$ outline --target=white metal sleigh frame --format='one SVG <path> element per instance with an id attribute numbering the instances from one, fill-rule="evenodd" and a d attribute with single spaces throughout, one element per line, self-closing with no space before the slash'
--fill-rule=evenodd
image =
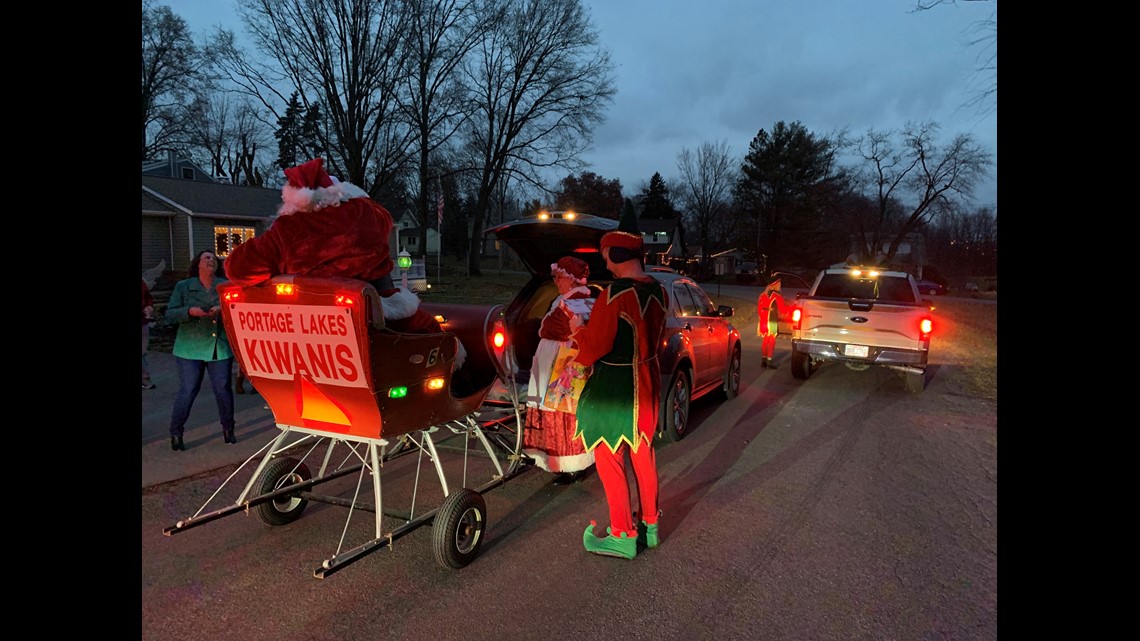
<path id="1" fill-rule="evenodd" d="M 477 557 L 488 522 L 484 494 L 532 467 L 521 453 L 523 425 L 517 385 L 504 364 L 511 362 L 510 346 L 494 351 L 484 339 L 498 309 L 479 321 L 479 336 L 467 339 L 469 348 L 482 350 L 464 366 L 465 376 L 453 378 L 452 366 L 458 347 L 456 334 L 399 334 L 384 328 L 375 290 L 365 282 L 349 279 L 280 276 L 254 288 L 222 285 L 224 323 L 242 368 L 272 410 L 280 433 L 237 468 L 192 516 L 164 529 L 167 536 L 252 508 L 265 523 L 278 527 L 298 520 L 309 500 L 350 508 L 335 552 L 313 572 L 322 579 L 424 525 L 433 526 L 433 554 L 440 565 L 458 570 Z M 381 473 L 386 463 L 413 454 L 417 457 L 410 504 L 405 511 L 384 506 Z M 439 507 L 416 513 L 424 457 L 433 464 L 444 498 Z M 344 547 L 354 511 L 374 514 L 374 538 L 345 551 Z M 205 511 L 254 461 L 257 465 L 236 500 L 219 509 Z M 468 486 L 469 457 L 486 455 L 492 466 L 490 478 L 472 488 Z M 317 486 L 357 473 L 356 486 L 350 497 L 315 493 Z M 449 483 L 440 452 L 453 450 L 462 455 L 462 474 L 457 490 Z M 501 404 L 484 402 L 494 381 L 504 382 L 510 401 Z M 366 477 L 371 477 L 372 502 L 361 496 Z M 462 447 L 444 443 L 461 435 Z M 306 462 L 318 459 L 316 476 Z M 473 437 L 482 449 L 469 447 Z"/>

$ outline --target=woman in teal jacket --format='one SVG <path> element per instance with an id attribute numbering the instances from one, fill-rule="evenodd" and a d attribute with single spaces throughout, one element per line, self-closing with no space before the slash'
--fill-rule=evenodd
<path id="1" fill-rule="evenodd" d="M 204 374 L 208 371 L 217 405 L 225 443 L 236 444 L 232 376 L 233 354 L 223 325 L 217 285 L 228 281 L 217 276 L 218 259 L 212 251 L 205 250 L 198 253 L 190 264 L 189 277 L 176 283 L 165 312 L 166 322 L 179 324 L 173 350 L 179 374 L 179 389 L 175 398 L 170 425 L 171 446 L 174 451 L 185 450 L 183 435 L 192 406 L 201 388 Z"/>

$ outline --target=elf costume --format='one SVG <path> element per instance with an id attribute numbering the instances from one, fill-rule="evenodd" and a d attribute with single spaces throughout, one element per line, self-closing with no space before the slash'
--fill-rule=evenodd
<path id="1" fill-rule="evenodd" d="M 757 335 L 762 336 L 762 351 L 761 368 L 776 369 L 773 359 L 778 332 L 778 326 L 779 318 L 785 314 L 785 306 L 781 291 L 781 282 L 780 278 L 775 278 L 765 287 L 758 300 L 758 316 Z"/>
<path id="2" fill-rule="evenodd" d="M 642 278 L 618 278 L 601 294 L 593 308 L 589 324 L 573 335 L 579 351 L 575 361 L 593 369 L 578 400 L 576 438 L 580 438 L 587 451 L 594 451 L 596 468 L 606 494 L 610 519 L 609 536 L 599 538 L 592 533 L 594 522 L 585 530 L 583 542 L 590 552 L 630 558 L 636 555 L 635 538 L 641 538 L 649 548 L 657 545 L 658 482 L 652 442 L 658 421 L 660 397 L 660 365 L 657 359 L 657 347 L 663 332 L 668 301 L 663 286 L 649 275 Z M 640 234 L 617 231 L 605 234 L 600 249 L 624 248 L 639 260 L 643 244 Z M 634 527 L 624 462 L 627 449 L 630 454 L 638 489 L 643 537 Z M 611 262 L 619 262 L 611 249 Z"/>
<path id="3" fill-rule="evenodd" d="M 394 266 L 390 256 L 389 236 L 393 226 L 392 215 L 357 186 L 331 178 L 323 168 L 323 159 L 317 158 L 283 171 L 288 182 L 282 189 L 282 204 L 270 228 L 263 234 L 246 241 L 234 248 L 224 261 L 225 275 L 231 281 L 242 286 L 253 286 L 280 274 L 354 278 L 370 282 L 380 294 L 385 326 L 394 331 L 406 333 L 442 333 L 441 325 L 429 314 L 420 308 L 420 301 L 416 293 L 396 287 L 389 276 Z M 453 368 L 458 369 L 467 355 L 461 343 Z"/>

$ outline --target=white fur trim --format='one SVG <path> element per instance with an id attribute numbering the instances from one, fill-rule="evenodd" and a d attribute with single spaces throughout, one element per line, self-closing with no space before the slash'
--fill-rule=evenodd
<path id="1" fill-rule="evenodd" d="M 398 320 L 411 317 L 417 310 L 420 304 L 420 300 L 416 294 L 408 290 L 397 288 L 397 292 L 387 297 L 381 297 L 381 303 L 385 319 Z"/>
<path id="2" fill-rule="evenodd" d="M 556 263 L 551 263 L 551 269 L 552 275 L 559 275 L 569 277 L 575 282 L 581 284 L 585 284 L 588 280 L 585 278 L 580 278 L 572 274 L 560 266 Z"/>
<path id="3" fill-rule="evenodd" d="M 595 457 L 593 451 L 582 454 L 558 456 L 552 456 L 541 450 L 524 448 L 523 453 L 534 459 L 536 465 L 545 471 L 553 473 L 567 473 L 585 470 L 595 463 Z"/>
<path id="4" fill-rule="evenodd" d="M 299 188 L 286 184 L 282 190 L 282 203 L 276 215 L 281 216 L 298 212 L 315 211 L 330 206 L 335 206 L 352 198 L 367 197 L 367 193 L 360 188 L 350 183 L 334 181 L 333 186 L 315 189 Z"/>
<path id="5" fill-rule="evenodd" d="M 467 351 L 462 343 L 463 342 L 457 339 L 458 350 L 452 367 L 452 372 L 459 370 L 465 362 L 467 355 Z"/>

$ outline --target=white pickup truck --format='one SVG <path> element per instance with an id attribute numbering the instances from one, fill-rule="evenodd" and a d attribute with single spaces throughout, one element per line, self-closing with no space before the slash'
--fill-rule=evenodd
<path id="1" fill-rule="evenodd" d="M 792 340 L 791 371 L 796 379 L 806 379 L 825 361 L 837 361 L 856 371 L 866 370 L 873 365 L 887 367 L 902 372 L 907 390 L 918 393 L 924 389 L 933 320 L 931 303 L 921 298 L 914 278 L 905 272 L 880 270 L 872 267 L 844 267 L 821 270 L 808 292 L 797 297 L 791 312 Z"/>

